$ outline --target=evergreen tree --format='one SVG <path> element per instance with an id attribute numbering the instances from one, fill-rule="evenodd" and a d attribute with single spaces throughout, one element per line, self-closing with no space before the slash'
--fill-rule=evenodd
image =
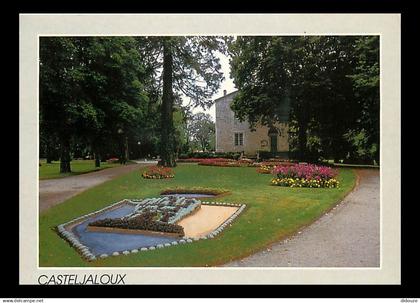
<path id="1" fill-rule="evenodd" d="M 161 158 L 160 165 L 171 167 L 176 166 L 175 157 L 175 151 L 176 147 L 175 136 L 175 131 L 173 119 L 174 103 L 175 98 L 182 95 L 189 98 L 193 107 L 201 106 L 203 108 L 210 107 L 212 103 L 211 97 L 218 89 L 223 78 L 223 75 L 220 70 L 221 67 L 217 55 L 218 51 L 225 52 L 225 40 L 220 37 L 208 37 L 148 37 L 147 46 L 147 50 L 150 55 L 150 66 L 154 67 L 156 71 L 156 83 L 162 87 L 161 124 L 160 154 Z"/>

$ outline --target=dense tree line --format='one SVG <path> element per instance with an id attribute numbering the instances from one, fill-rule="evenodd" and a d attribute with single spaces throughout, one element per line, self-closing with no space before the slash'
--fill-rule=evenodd
<path id="1" fill-rule="evenodd" d="M 253 125 L 260 123 L 270 126 L 279 121 L 289 119 L 292 150 L 297 158 L 307 160 L 326 158 L 357 160 L 379 160 L 379 38 L 374 36 L 270 37 L 230 37 L 40 37 L 40 155 L 49 161 L 60 159 L 60 172 L 71 172 L 70 162 L 72 158 L 94 156 L 96 166 L 109 157 L 118 157 L 122 163 L 133 157 L 161 155 L 161 166 L 175 166 L 176 155 L 194 150 L 212 150 L 214 146 L 214 124 L 207 114 L 191 114 L 194 107 L 209 108 L 212 104 L 211 98 L 218 89 L 223 78 L 217 52 L 230 52 L 232 75 L 239 92 L 231 106 L 240 120 L 247 120 Z M 187 106 L 182 105 L 183 97 L 191 100 Z"/>
<path id="2" fill-rule="evenodd" d="M 225 51 L 225 40 L 219 37 L 41 37 L 40 42 L 40 154 L 47 158 L 47 162 L 59 159 L 61 173 L 71 172 L 70 161 L 74 157 L 94 156 L 96 166 L 100 166 L 101 160 L 117 156 L 124 164 L 129 157 L 143 155 L 161 155 L 161 165 L 174 166 L 176 153 L 186 149 L 189 140 L 186 125 L 189 108 L 182 107 L 181 96 L 190 97 L 190 106 L 211 107 L 211 97 L 217 90 L 223 77 L 216 51 Z"/>
<path id="3" fill-rule="evenodd" d="M 379 38 L 375 36 L 317 36 L 255 37 L 239 37 L 229 44 L 229 50 L 231 57 L 231 74 L 239 92 L 231 106 L 241 120 L 247 120 L 253 125 L 259 123 L 270 126 L 277 122 L 282 122 L 287 118 L 290 122 L 290 140 L 294 157 L 304 160 L 328 159 L 366 162 L 379 161 Z"/>

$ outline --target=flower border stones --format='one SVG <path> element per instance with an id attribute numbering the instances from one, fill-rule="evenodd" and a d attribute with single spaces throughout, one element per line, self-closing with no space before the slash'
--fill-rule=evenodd
<path id="1" fill-rule="evenodd" d="M 56 228 L 57 233 L 64 239 L 82 255 L 82 257 L 88 261 L 93 261 L 98 258 L 92 253 L 88 247 L 81 243 L 75 234 L 67 229 L 67 226 L 75 224 L 92 216 L 103 212 L 122 204 L 127 203 L 132 201 L 125 199 L 120 201 L 119 201 L 99 210 L 79 217 L 67 222 L 63 224 L 58 225 Z M 109 256 L 106 254 L 102 254 L 98 257 L 105 258 Z"/>
<path id="2" fill-rule="evenodd" d="M 58 225 L 56 228 L 57 233 L 79 252 L 85 260 L 90 261 L 107 258 L 112 256 L 116 256 L 134 254 L 141 252 L 146 252 L 151 250 L 162 249 L 168 247 L 193 243 L 195 241 L 212 239 L 217 236 L 237 218 L 243 211 L 246 207 L 247 204 L 219 202 L 212 202 L 202 201 L 201 204 L 204 205 L 224 206 L 231 207 L 239 207 L 234 214 L 233 214 L 217 228 L 207 235 L 197 238 L 184 237 L 181 239 L 173 241 L 169 243 L 159 244 L 155 246 L 143 247 L 136 249 L 120 251 L 115 251 L 110 254 L 102 254 L 95 256 L 88 247 L 81 243 L 75 234 L 67 229 L 68 226 L 82 221 L 90 217 L 111 209 L 123 204 L 128 203 L 133 204 L 142 200 L 136 199 L 124 199 L 99 210 L 76 218 L 63 224 Z"/>

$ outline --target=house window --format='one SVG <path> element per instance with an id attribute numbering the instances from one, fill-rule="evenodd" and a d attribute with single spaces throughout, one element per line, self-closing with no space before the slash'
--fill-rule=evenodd
<path id="1" fill-rule="evenodd" d="M 243 146 L 243 133 L 236 133 L 234 134 L 235 136 L 234 135 L 235 142 L 234 140 L 235 146 Z"/>

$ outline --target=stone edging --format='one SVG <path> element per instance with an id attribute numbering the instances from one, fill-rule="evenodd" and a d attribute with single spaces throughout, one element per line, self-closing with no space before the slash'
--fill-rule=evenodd
<path id="1" fill-rule="evenodd" d="M 172 242 L 148 247 L 144 247 L 137 249 L 113 252 L 111 255 L 105 254 L 101 254 L 99 258 L 106 258 L 110 256 L 126 255 L 143 251 L 153 250 L 183 244 L 191 243 L 195 241 L 211 239 L 218 235 L 229 225 L 236 219 L 245 208 L 246 204 L 229 203 L 221 202 L 205 202 L 201 201 L 202 205 L 212 205 L 234 207 L 239 207 L 238 210 L 225 221 L 216 229 L 207 235 L 199 238 L 194 238 L 184 237 L 179 240 L 175 240 Z M 89 248 L 80 242 L 73 232 L 66 229 L 67 227 L 94 215 L 96 215 L 124 203 L 132 203 L 132 201 L 128 199 L 124 199 L 97 211 L 79 217 L 60 225 L 56 228 L 59 235 L 78 251 L 87 261 L 95 261 L 97 258 L 89 249 Z M 133 201 L 138 201 L 137 199 L 133 199 Z"/>

